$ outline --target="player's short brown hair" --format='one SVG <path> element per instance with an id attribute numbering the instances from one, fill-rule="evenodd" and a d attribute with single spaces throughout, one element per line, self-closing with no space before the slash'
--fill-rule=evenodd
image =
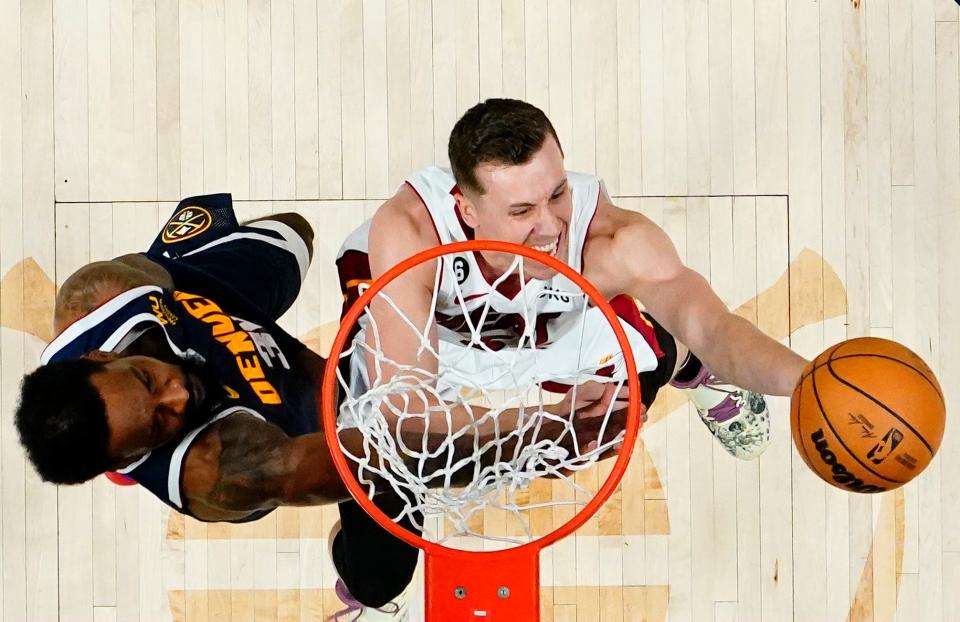
<path id="1" fill-rule="evenodd" d="M 470 108 L 456 123 L 451 133 L 448 144 L 448 154 L 453 174 L 459 186 L 481 193 L 485 191 L 476 177 L 476 166 L 487 163 L 502 165 L 517 165 L 525 163 L 540 149 L 549 135 L 560 145 L 555 129 L 543 111 L 529 103 L 514 99 L 497 98 L 484 101 Z"/>

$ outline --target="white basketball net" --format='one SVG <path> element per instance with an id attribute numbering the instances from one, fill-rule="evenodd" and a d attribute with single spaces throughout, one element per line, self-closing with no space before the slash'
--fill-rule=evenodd
<path id="1" fill-rule="evenodd" d="M 440 324 L 433 314 L 427 326 L 414 326 L 382 291 L 378 295 L 419 339 L 421 362 L 426 355 L 438 361 L 438 373 L 427 373 L 422 367 L 399 364 L 386 358 L 381 351 L 381 324 L 366 307 L 358 322 L 363 329 L 341 354 L 341 360 L 350 359 L 351 372 L 345 377 L 343 364 L 338 372 L 341 393 L 346 395 L 340 406 L 337 429 L 345 455 L 359 466 L 358 480 L 370 496 L 390 490 L 404 498 L 406 507 L 394 520 L 409 517 L 428 540 L 450 543 L 451 537 L 470 536 L 516 544 L 535 539 L 529 524 L 529 510 L 553 506 L 586 504 L 594 494 L 577 483 L 572 475 L 593 465 L 599 456 L 622 440 L 623 434 L 588 451 L 579 449 L 600 440 L 614 407 L 613 401 L 589 439 L 574 427 L 572 409 L 553 414 L 544 408 L 560 401 L 562 395 L 545 390 L 544 382 L 576 386 L 588 381 L 616 382 L 618 391 L 625 383 L 622 354 L 609 322 L 572 283 L 561 292 L 543 287 L 543 281 L 527 281 L 521 255 L 492 285 L 497 286 L 515 276 L 523 284 L 515 300 L 518 331 L 506 330 L 504 315 L 491 309 L 492 294 L 471 303 L 458 284 L 455 255 L 444 255 L 437 262 L 434 292 L 440 292 L 441 281 L 453 289 L 458 314 L 442 313 L 448 319 L 454 314 L 462 324 L 456 331 Z M 492 508 L 504 512 L 513 524 L 510 537 L 480 532 L 473 525 L 478 514 Z M 531 502 L 524 493 L 534 479 L 551 475 L 568 490 L 568 494 L 552 495 L 554 500 Z M 343 431 L 356 428 L 363 435 L 362 451 L 350 451 L 343 443 Z M 458 488 L 452 481 L 454 472 L 471 469 L 473 480 Z M 561 423 L 563 433 L 544 436 L 539 433 L 547 420 Z M 536 318 L 559 307 L 570 309 L 548 322 Z M 472 453 L 456 455 L 455 444 L 472 441 Z M 438 344 L 431 344 L 430 329 L 438 331 Z M 388 378 L 382 373 L 385 368 L 398 372 Z M 433 308 L 437 312 L 438 294 L 434 293 Z"/>

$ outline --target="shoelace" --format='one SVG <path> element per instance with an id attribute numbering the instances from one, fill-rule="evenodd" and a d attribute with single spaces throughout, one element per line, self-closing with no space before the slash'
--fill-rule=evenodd
<path id="1" fill-rule="evenodd" d="M 364 606 L 353 597 L 342 581 L 338 579 L 335 585 L 335 594 L 347 607 L 333 614 L 327 618 L 327 622 L 340 622 L 343 617 L 352 613 L 357 613 L 350 622 L 354 622 L 359 619 L 360 614 L 362 614 Z"/>
<path id="2" fill-rule="evenodd" d="M 719 425 L 723 425 L 741 413 L 742 402 L 743 398 L 737 394 L 728 392 L 728 395 L 719 403 L 708 410 L 705 414 L 705 418 Z"/>
<path id="3" fill-rule="evenodd" d="M 720 385 L 730 385 L 712 374 L 709 374 L 700 384 L 708 386 L 718 391 L 725 392 L 729 394 L 733 394 L 735 392 L 728 389 L 723 389 Z"/>
<path id="4" fill-rule="evenodd" d="M 360 617 L 366 607 L 353 596 L 343 582 L 338 579 L 335 585 L 335 593 L 339 599 L 343 602 L 346 607 L 327 618 L 327 622 L 340 622 L 343 617 L 353 613 L 357 615 L 346 622 L 356 622 Z M 384 613 L 393 614 L 399 613 L 401 607 L 397 604 L 392 602 L 381 608 L 376 610 Z"/>

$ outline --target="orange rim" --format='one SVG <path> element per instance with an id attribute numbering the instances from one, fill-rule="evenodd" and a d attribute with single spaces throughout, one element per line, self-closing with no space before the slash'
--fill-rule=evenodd
<path id="1" fill-rule="evenodd" d="M 441 553 L 466 560 L 474 556 L 495 556 L 505 551 L 463 551 L 432 542 L 408 531 L 397 524 L 373 503 L 355 477 L 345 455 L 340 447 L 336 427 L 337 366 L 350 330 L 369 303 L 388 283 L 411 268 L 445 255 L 475 251 L 490 251 L 514 254 L 539 262 L 555 270 L 578 285 L 601 311 L 613 329 L 625 361 L 629 394 L 625 435 L 622 447 L 610 475 L 590 501 L 567 522 L 544 536 L 506 551 L 515 553 L 525 549 L 540 550 L 575 531 L 594 515 L 619 484 L 628 465 L 640 427 L 640 387 L 636 365 L 629 342 L 618 317 L 608 302 L 592 284 L 566 264 L 552 256 L 521 245 L 501 241 L 483 240 L 471 240 L 436 246 L 418 253 L 402 261 L 377 278 L 351 307 L 342 320 L 325 366 L 321 395 L 322 423 L 327 442 L 335 467 L 353 497 L 370 516 L 396 537 L 426 553 Z"/>

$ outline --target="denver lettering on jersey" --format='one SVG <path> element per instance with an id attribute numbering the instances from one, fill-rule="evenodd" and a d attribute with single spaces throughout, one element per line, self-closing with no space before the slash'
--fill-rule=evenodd
<path id="1" fill-rule="evenodd" d="M 174 292 L 174 299 L 181 303 L 189 314 L 205 323 L 210 325 L 214 339 L 224 345 L 234 357 L 241 374 L 262 403 L 272 405 L 281 404 L 282 400 L 278 392 L 266 378 L 260 356 L 252 338 L 246 331 L 238 329 L 233 320 L 228 316 L 214 302 L 200 296 L 182 292 Z"/>

